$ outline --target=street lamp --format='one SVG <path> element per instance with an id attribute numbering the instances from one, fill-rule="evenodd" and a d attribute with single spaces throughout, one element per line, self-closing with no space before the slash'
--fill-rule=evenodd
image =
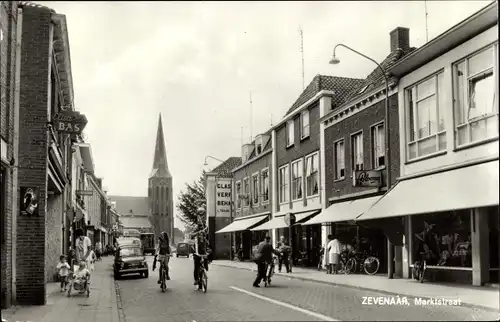
<path id="1" fill-rule="evenodd" d="M 384 126 L 385 146 L 385 152 L 386 166 L 385 164 L 386 172 L 386 182 L 387 192 L 391 186 L 391 176 L 390 167 L 391 163 L 390 146 L 390 135 L 389 102 L 388 103 L 389 95 L 389 89 L 387 73 L 378 62 L 371 58 L 361 53 L 346 45 L 342 44 L 336 44 L 333 50 L 333 55 L 329 62 L 331 64 L 335 65 L 340 63 L 340 60 L 336 56 L 336 51 L 337 47 L 342 47 L 347 49 L 369 60 L 375 64 L 380 70 L 384 78 L 385 86 L 385 122 Z M 388 271 L 388 276 L 391 280 L 393 277 L 393 268 L 392 264 L 393 252 L 393 248 L 392 244 L 388 239 L 388 256 L 390 265 Z"/>
<path id="2" fill-rule="evenodd" d="M 212 156 L 206 156 L 204 164 L 204 166 L 207 166 L 208 165 L 207 160 L 209 158 L 216 160 L 216 161 L 225 162 L 225 161 L 219 159 Z"/>

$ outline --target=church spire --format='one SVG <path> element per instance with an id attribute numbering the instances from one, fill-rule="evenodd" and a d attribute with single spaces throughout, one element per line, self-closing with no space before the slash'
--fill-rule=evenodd
<path id="1" fill-rule="evenodd" d="M 161 112 L 159 116 L 158 126 L 154 156 L 153 167 L 151 177 L 155 176 L 164 178 L 171 177 L 170 171 L 169 171 L 168 167 L 163 129 L 162 125 Z"/>

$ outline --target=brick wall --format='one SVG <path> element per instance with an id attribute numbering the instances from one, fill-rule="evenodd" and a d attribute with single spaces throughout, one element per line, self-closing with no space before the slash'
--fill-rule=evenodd
<path id="1" fill-rule="evenodd" d="M 272 199 L 272 152 L 268 152 L 268 154 L 254 161 L 233 173 L 234 190 L 234 216 L 235 218 L 264 212 L 268 211 L 272 211 L 271 201 Z M 255 205 L 251 205 L 250 207 L 244 207 L 241 209 L 236 209 L 236 182 L 239 181 L 241 182 L 241 186 L 243 187 L 243 178 L 248 177 L 250 184 L 249 183 L 250 191 L 249 200 L 252 200 L 252 186 L 251 182 L 253 173 L 259 172 L 265 168 L 269 168 L 269 198 L 267 203 L 262 204 L 262 196 L 259 196 L 259 203 Z M 261 181 L 263 177 L 259 177 L 259 183 L 260 187 L 262 187 Z M 259 194 L 263 194 L 261 193 L 260 188 L 259 189 Z"/>
<path id="2" fill-rule="evenodd" d="M 46 272 L 46 278 L 47 282 L 54 282 L 53 278 L 56 271 L 56 266 L 59 260 L 59 257 L 62 253 L 61 246 L 63 242 L 62 224 L 61 217 L 63 213 L 63 194 L 59 194 L 55 195 L 49 195 L 47 199 L 46 226 L 47 226 L 45 262 Z"/>
<path id="3" fill-rule="evenodd" d="M 381 101 L 350 117 L 336 124 L 325 129 L 325 180 L 326 198 L 336 197 L 348 194 L 360 192 L 374 188 L 353 187 L 352 182 L 352 167 L 351 134 L 363 129 L 363 146 L 364 168 L 369 169 L 373 168 L 372 155 L 372 145 L 371 126 L 385 119 L 385 102 Z M 399 175 L 399 126 L 397 93 L 389 98 L 390 110 L 391 167 L 392 183 Z M 334 142 L 344 137 L 345 151 L 345 179 L 334 182 Z"/>
<path id="4" fill-rule="evenodd" d="M 15 72 L 17 25 L 15 20 L 17 12 L 17 1 L 2 1 L 0 11 L 1 26 L 3 34 L 3 39 L 0 46 L 0 82 L 0 103 L 1 107 L 0 117 L 1 121 L 0 126 L 0 135 L 7 143 L 7 159 L 10 160 L 13 155 L 14 107 Z M 12 224 L 13 172 L 13 168 L 4 167 L 2 180 L 4 185 L 4 193 L 0 198 L 0 205 L 3 215 L 1 225 L 1 239 L 2 243 L 1 250 L 1 308 L 7 308 L 11 306 L 12 288 Z"/>
<path id="5" fill-rule="evenodd" d="M 49 38 L 51 15 L 50 11 L 44 8 L 26 7 L 23 12 L 23 19 L 20 91 L 20 113 L 19 117 L 20 127 L 19 156 L 19 187 L 39 186 L 39 217 L 18 216 L 17 223 L 17 256 L 16 267 L 17 273 L 16 280 L 17 302 L 22 305 L 27 304 L 44 305 L 46 301 L 45 282 L 46 282 L 45 265 L 47 228 L 45 224 L 47 181 L 47 157 L 48 147 L 47 122 L 49 74 Z"/>

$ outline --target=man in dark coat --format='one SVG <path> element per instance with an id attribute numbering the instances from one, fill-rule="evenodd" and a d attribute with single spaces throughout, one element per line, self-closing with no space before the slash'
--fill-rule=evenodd
<path id="1" fill-rule="evenodd" d="M 272 262 L 272 254 L 274 253 L 279 256 L 279 252 L 274 249 L 272 245 L 270 236 L 266 236 L 264 241 L 260 242 L 258 246 L 257 253 L 254 260 L 257 265 L 257 276 L 253 284 L 254 287 L 259 287 L 260 282 L 265 278 L 266 274 L 266 263 Z"/>

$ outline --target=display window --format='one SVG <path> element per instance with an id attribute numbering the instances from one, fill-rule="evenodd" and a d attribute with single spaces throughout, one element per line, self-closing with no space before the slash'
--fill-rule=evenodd
<path id="1" fill-rule="evenodd" d="M 499 207 L 490 207 L 486 210 L 488 210 L 488 215 L 489 237 L 489 259 L 490 269 L 499 270 L 500 265 L 499 264 L 500 242 L 500 237 L 499 232 L 500 222 Z"/>
<path id="2" fill-rule="evenodd" d="M 413 259 L 418 260 L 425 259 L 428 265 L 455 267 L 472 267 L 471 219 L 471 215 L 470 210 L 461 210 L 442 213 L 437 213 L 426 215 L 412 216 L 413 235 Z"/>

